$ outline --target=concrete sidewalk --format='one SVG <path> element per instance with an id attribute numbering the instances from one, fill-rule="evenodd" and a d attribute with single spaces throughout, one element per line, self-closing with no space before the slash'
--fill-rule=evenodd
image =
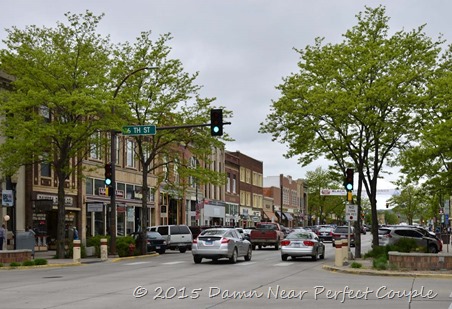
<path id="1" fill-rule="evenodd" d="M 104 261 L 100 258 L 96 257 L 92 257 L 82 258 L 80 263 L 76 262 L 72 259 L 68 258 L 62 259 L 56 259 L 56 250 L 50 250 L 46 251 L 42 251 L 36 252 L 35 253 L 34 259 L 42 258 L 47 260 L 48 265 L 57 266 L 76 266 L 84 264 L 89 264 L 107 262 L 114 262 L 127 259 L 146 258 L 155 256 L 159 255 L 156 253 L 151 253 L 147 255 L 132 256 L 128 257 L 108 256 L 108 260 Z"/>
<path id="2" fill-rule="evenodd" d="M 48 263 L 48 265 L 53 265 L 55 266 L 60 265 L 67 266 L 72 265 L 74 266 L 82 264 L 89 264 L 93 263 L 102 262 L 101 258 L 94 257 L 82 258 L 80 263 L 76 262 L 71 258 L 60 259 L 56 258 L 56 251 L 54 250 L 50 250 L 46 251 L 39 251 L 35 252 L 34 260 L 35 259 L 46 259 Z M 108 261 L 111 259 L 107 260 Z"/>

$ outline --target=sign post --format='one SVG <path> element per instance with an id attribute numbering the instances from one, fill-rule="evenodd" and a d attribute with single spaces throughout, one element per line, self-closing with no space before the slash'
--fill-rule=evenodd
<path id="1" fill-rule="evenodd" d="M 350 237 L 351 231 L 351 223 L 352 221 L 356 221 L 358 216 L 358 205 L 348 204 L 346 206 L 346 221 L 348 221 L 348 231 L 347 235 L 348 239 L 348 255 L 347 253 L 349 260 L 351 257 L 351 235 Z"/>

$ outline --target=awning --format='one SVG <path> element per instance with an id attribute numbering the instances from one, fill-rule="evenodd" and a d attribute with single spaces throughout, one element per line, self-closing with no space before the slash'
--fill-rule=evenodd
<path id="1" fill-rule="evenodd" d="M 265 210 L 263 211 L 265 216 L 270 220 L 275 222 L 278 221 L 278 217 L 276 216 L 274 212 L 269 211 L 265 211 Z"/>
<path id="2" fill-rule="evenodd" d="M 291 214 L 287 212 L 285 212 L 283 213 L 285 217 L 286 217 L 288 221 L 293 221 L 293 218 Z"/>

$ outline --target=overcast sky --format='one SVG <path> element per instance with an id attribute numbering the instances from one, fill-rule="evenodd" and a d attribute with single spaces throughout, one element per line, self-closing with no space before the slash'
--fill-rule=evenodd
<path id="1" fill-rule="evenodd" d="M 180 58 L 187 72 L 200 72 L 197 84 L 203 85 L 202 96 L 207 97 L 217 97 L 216 106 L 224 106 L 233 112 L 232 125 L 225 126 L 225 130 L 236 141 L 226 144 L 226 150 L 241 152 L 263 162 L 264 176 L 289 175 L 295 178 L 304 178 L 306 172 L 327 164 L 321 160 L 303 168 L 297 164 L 296 158 L 289 160 L 283 158 L 287 146 L 272 141 L 270 136 L 257 133 L 270 110 L 271 101 L 279 98 L 279 92 L 274 88 L 282 82 L 282 78 L 297 70 L 298 55 L 292 48 L 302 49 L 313 44 L 316 37 L 325 37 L 325 43 L 337 43 L 342 41 L 342 34 L 357 24 L 356 14 L 365 10 L 365 6 L 375 7 L 381 4 L 386 7 L 386 13 L 390 18 L 391 33 L 403 29 L 408 31 L 424 24 L 426 33 L 435 40 L 441 33 L 449 45 L 452 41 L 452 0 L 395 0 L 389 1 L 327 0 L 178 0 L 130 0 L 126 1 L 110 0 L 26 0 L 14 0 L 2 5 L 0 11 L 0 41 L 6 38 L 5 28 L 16 26 L 21 29 L 28 25 L 55 27 L 57 21 L 66 22 L 64 12 L 83 13 L 88 10 L 97 15 L 106 13 L 98 30 L 103 34 L 109 34 L 113 42 L 134 42 L 140 32 L 151 30 L 155 40 L 160 34 L 171 33 L 173 37 L 171 58 Z M 386 177 L 378 186 L 384 189 L 394 187 L 388 182 L 396 177 Z"/>

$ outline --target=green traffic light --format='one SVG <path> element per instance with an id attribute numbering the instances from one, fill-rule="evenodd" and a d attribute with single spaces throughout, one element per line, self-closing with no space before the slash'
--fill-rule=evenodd
<path id="1" fill-rule="evenodd" d="M 349 191 L 352 191 L 353 189 L 353 184 L 349 183 L 346 185 L 346 189 Z"/>
<path id="2" fill-rule="evenodd" d="M 106 185 L 110 185 L 112 183 L 111 179 L 107 178 L 106 180 L 105 178 L 105 183 Z"/>

